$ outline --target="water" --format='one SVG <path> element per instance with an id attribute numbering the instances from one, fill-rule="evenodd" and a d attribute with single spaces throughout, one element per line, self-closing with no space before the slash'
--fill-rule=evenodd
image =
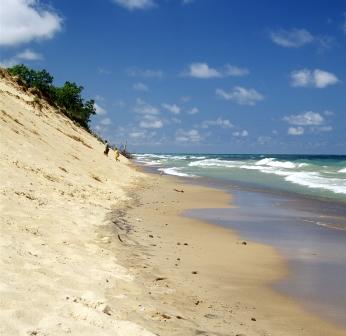
<path id="1" fill-rule="evenodd" d="M 284 256 L 290 271 L 289 275 L 272 285 L 275 289 L 294 298 L 312 312 L 346 327 L 346 208 L 341 205 L 322 201 L 276 194 L 233 188 L 229 189 L 226 183 L 221 188 L 230 191 L 234 199 L 231 203 L 236 207 L 221 209 L 198 209 L 185 211 L 185 215 L 224 226 L 236 231 L 244 239 L 272 245 Z"/>
<path id="2" fill-rule="evenodd" d="M 289 267 L 289 276 L 272 285 L 279 291 L 293 297 L 311 311 L 346 326 L 346 156 L 266 155 L 153 154 L 136 154 L 136 161 L 153 170 L 166 174 L 184 177 L 199 184 L 210 185 L 232 193 L 234 207 L 227 209 L 202 209 L 187 211 L 185 214 L 233 229 L 243 238 L 272 245 L 285 257 Z"/>
<path id="3" fill-rule="evenodd" d="M 315 197 L 324 198 L 346 202 L 346 155 L 341 156 L 327 155 L 258 155 L 208 154 L 136 154 L 135 158 L 139 163 L 150 166 L 167 174 L 186 177 L 206 177 L 237 182 L 246 183 L 263 188 L 296 193 Z"/>

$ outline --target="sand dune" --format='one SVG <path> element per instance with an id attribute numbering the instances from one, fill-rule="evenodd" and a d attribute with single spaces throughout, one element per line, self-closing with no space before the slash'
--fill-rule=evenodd
<path id="1" fill-rule="evenodd" d="M 99 141 L 41 100 L 38 104 L 30 93 L 26 93 L 1 71 L 0 88 L 1 164 L 0 173 L 1 186 L 0 269 L 0 335 L 60 335 L 64 334 L 83 335 L 153 335 L 139 326 L 116 315 L 116 308 L 108 304 L 106 297 L 107 290 L 121 286 L 124 282 L 130 287 L 133 277 L 126 269 L 117 264 L 116 258 L 97 243 L 114 238 L 102 237 L 98 231 L 104 224 L 105 213 L 127 199 L 125 188 L 134 183 L 142 175 L 129 167 L 126 159 L 121 157 L 121 163 L 115 163 L 112 153 L 106 158 L 103 153 L 103 145 Z"/>

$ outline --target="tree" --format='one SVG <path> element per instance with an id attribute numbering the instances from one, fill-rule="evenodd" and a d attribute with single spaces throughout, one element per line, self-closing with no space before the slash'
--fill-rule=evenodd
<path id="1" fill-rule="evenodd" d="M 46 98 L 51 98 L 52 91 L 53 85 L 52 86 L 53 81 L 53 77 L 44 69 L 40 71 L 36 71 L 27 67 L 21 64 L 8 69 L 11 74 L 15 76 L 19 76 L 24 83 L 27 87 L 37 88 Z"/>
<path id="2" fill-rule="evenodd" d="M 84 127 L 89 129 L 88 125 L 91 115 L 96 113 L 94 100 L 89 100 L 85 102 L 84 101 L 81 94 L 83 90 L 83 86 L 78 86 L 76 83 L 67 81 L 62 87 L 55 87 L 53 84 L 53 77 L 45 69 L 38 71 L 31 69 L 22 64 L 20 64 L 8 69 L 11 75 L 19 76 L 25 86 L 38 89 L 45 98 L 50 100 L 50 102 L 64 109 L 67 115 L 72 119 L 76 121 Z"/>
<path id="3" fill-rule="evenodd" d="M 90 100 L 85 103 L 83 101 L 81 94 L 83 87 L 76 84 L 76 83 L 66 81 L 63 87 L 59 87 L 54 89 L 54 102 L 59 106 L 65 109 L 69 117 L 74 120 L 78 122 L 85 127 L 88 128 L 88 124 L 90 120 L 91 115 L 96 113 L 93 100 Z"/>

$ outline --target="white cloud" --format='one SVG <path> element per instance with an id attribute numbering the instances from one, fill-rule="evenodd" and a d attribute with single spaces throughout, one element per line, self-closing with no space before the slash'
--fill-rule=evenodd
<path id="1" fill-rule="evenodd" d="M 208 64 L 204 63 L 194 63 L 189 66 L 189 69 L 187 75 L 191 77 L 206 79 L 211 78 L 221 77 L 221 73 L 217 70 L 208 66 Z"/>
<path id="2" fill-rule="evenodd" d="M 202 136 L 200 135 L 199 131 L 195 129 L 187 130 L 187 131 L 180 129 L 179 128 L 176 132 L 175 137 L 176 141 L 181 142 L 190 142 L 197 143 L 201 141 L 202 140 Z"/>
<path id="3" fill-rule="evenodd" d="M 199 109 L 196 107 L 195 107 L 191 108 L 191 109 L 186 112 L 191 115 L 199 113 Z"/>
<path id="4" fill-rule="evenodd" d="M 106 126 L 111 124 L 112 123 L 110 118 L 105 118 L 101 120 L 100 123 L 102 125 Z"/>
<path id="5" fill-rule="evenodd" d="M 318 113 L 312 112 L 313 111 L 309 111 L 304 113 L 296 115 L 284 116 L 283 120 L 290 124 L 294 125 L 305 126 L 314 126 L 321 125 L 323 124 L 325 120 L 324 120 L 323 116 Z"/>
<path id="6" fill-rule="evenodd" d="M 192 3 L 196 0 L 182 0 L 182 4 L 185 5 L 187 5 Z"/>
<path id="7" fill-rule="evenodd" d="M 329 132 L 333 130 L 333 127 L 331 126 L 322 126 L 314 129 L 321 132 Z"/>
<path id="8" fill-rule="evenodd" d="M 256 104 L 256 102 L 264 100 L 264 96 L 260 93 L 254 89 L 248 89 L 241 87 L 238 86 L 233 88 L 230 92 L 225 92 L 225 91 L 221 89 L 217 89 L 216 92 L 217 95 L 226 100 L 231 100 L 241 105 L 248 105 L 252 106 Z"/>
<path id="9" fill-rule="evenodd" d="M 242 130 L 244 131 L 237 131 L 232 133 L 233 136 L 240 137 L 247 137 L 248 135 L 248 131 L 246 130 Z"/>
<path id="10" fill-rule="evenodd" d="M 39 60 L 43 59 L 43 56 L 40 54 L 33 51 L 29 49 L 27 49 L 17 54 L 16 57 L 23 60 L 27 60 L 31 61 L 35 60 Z"/>
<path id="11" fill-rule="evenodd" d="M 189 96 L 183 96 L 179 99 L 183 102 L 187 102 L 191 100 L 191 97 Z"/>
<path id="12" fill-rule="evenodd" d="M 154 115 L 144 115 L 142 119 L 139 124 L 140 127 L 143 128 L 153 128 L 155 129 L 164 127 L 163 126 L 163 122 Z"/>
<path id="13" fill-rule="evenodd" d="M 324 35 L 314 35 L 305 29 L 298 29 L 294 28 L 290 30 L 285 30 L 283 29 L 275 31 L 270 31 L 270 37 L 273 42 L 283 47 L 290 48 L 298 48 L 304 46 L 308 44 L 313 44 L 317 46 L 320 53 L 326 50 L 330 50 L 335 43 L 335 38 L 330 36 Z"/>
<path id="14" fill-rule="evenodd" d="M 290 135 L 298 136 L 299 135 L 303 135 L 304 133 L 304 128 L 300 126 L 296 127 L 289 127 L 287 133 Z"/>
<path id="15" fill-rule="evenodd" d="M 155 2 L 152 0 L 111 0 L 115 3 L 121 6 L 122 7 L 127 9 L 131 11 L 132 10 L 143 10 L 151 8 L 155 6 Z"/>
<path id="16" fill-rule="evenodd" d="M 2 0 L 1 3 L 2 10 L 0 10 L 0 45 L 13 46 L 29 42 L 33 40 L 48 39 L 52 38 L 54 34 L 61 30 L 62 20 L 57 13 L 42 8 L 38 0 Z"/>
<path id="17" fill-rule="evenodd" d="M 148 86 L 143 83 L 139 82 L 137 84 L 136 82 L 133 86 L 133 90 L 138 91 L 145 92 L 149 91 Z"/>
<path id="18" fill-rule="evenodd" d="M 225 65 L 224 69 L 217 69 L 210 67 L 207 63 L 197 62 L 189 65 L 188 70 L 183 74 L 190 77 L 202 79 L 218 78 L 230 76 L 243 76 L 249 74 L 249 70 L 245 68 L 242 68 L 235 66 L 227 64 Z"/>
<path id="19" fill-rule="evenodd" d="M 99 74 L 102 75 L 108 75 L 112 73 L 108 70 L 104 68 L 100 67 L 98 67 L 98 70 L 97 68 Z"/>
<path id="20" fill-rule="evenodd" d="M 33 51 L 29 49 L 27 49 L 23 51 L 18 53 L 14 56 L 10 58 L 0 61 L 0 66 L 7 68 L 11 67 L 23 61 L 35 61 L 43 59 L 42 55 Z"/>
<path id="21" fill-rule="evenodd" d="M 270 32 L 270 37 L 274 43 L 275 43 L 283 47 L 290 48 L 297 48 L 313 42 L 315 38 L 314 37 L 310 32 L 305 29 L 298 29 L 294 28 L 290 30 L 285 30 L 283 29 L 275 31 Z"/>
<path id="22" fill-rule="evenodd" d="M 174 114 L 179 114 L 181 112 L 181 108 L 175 104 L 172 104 L 172 105 L 164 103 L 163 105 L 162 103 L 162 107 L 170 112 Z"/>
<path id="23" fill-rule="evenodd" d="M 158 69 L 141 69 L 136 67 L 132 67 L 128 69 L 127 68 L 126 73 L 129 75 L 127 76 L 135 77 L 154 78 L 162 78 L 164 74 L 162 70 Z"/>
<path id="24" fill-rule="evenodd" d="M 0 61 L 0 66 L 4 68 L 9 68 L 17 64 L 18 64 L 18 59 L 14 57 L 12 58 L 1 60 Z"/>
<path id="25" fill-rule="evenodd" d="M 172 122 L 177 124 L 181 124 L 182 121 L 179 119 L 175 117 L 172 117 L 171 120 Z"/>
<path id="26" fill-rule="evenodd" d="M 313 70 L 305 69 L 293 71 L 291 73 L 291 85 L 295 87 L 309 87 L 324 88 L 330 85 L 334 85 L 340 82 L 336 75 L 332 73 L 318 69 Z"/>
<path id="27" fill-rule="evenodd" d="M 143 114 L 148 115 L 146 114 L 156 115 L 160 113 L 159 109 L 151 105 L 140 98 L 137 98 L 135 108 L 134 106 L 134 110 L 136 113 Z"/>
<path id="28" fill-rule="evenodd" d="M 106 110 L 96 103 L 94 103 L 94 105 L 96 112 L 97 115 L 103 115 L 107 113 Z"/>
<path id="29" fill-rule="evenodd" d="M 249 74 L 249 70 L 245 68 L 242 68 L 235 66 L 227 64 L 225 68 L 225 75 L 228 76 L 232 76 L 237 77 L 244 76 Z"/>
<path id="30" fill-rule="evenodd" d="M 95 98 L 94 99 L 98 101 L 105 101 L 105 98 L 103 96 L 99 95 L 95 95 Z"/>
<path id="31" fill-rule="evenodd" d="M 257 142 L 261 145 L 264 145 L 269 143 L 272 139 L 272 137 L 268 136 L 260 136 L 257 138 Z"/>
<path id="32" fill-rule="evenodd" d="M 219 117 L 215 120 L 207 120 L 202 122 L 201 127 L 204 128 L 208 128 L 211 126 L 213 126 L 223 128 L 231 128 L 235 126 L 227 119 L 223 119 Z"/>

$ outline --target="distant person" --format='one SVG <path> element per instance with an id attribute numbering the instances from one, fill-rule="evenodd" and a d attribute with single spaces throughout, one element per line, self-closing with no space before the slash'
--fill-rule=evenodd
<path id="1" fill-rule="evenodd" d="M 104 154 L 108 156 L 109 150 L 110 149 L 109 145 L 107 141 L 105 141 L 105 145 L 107 145 L 105 147 Z"/>
<path id="2" fill-rule="evenodd" d="M 115 159 L 116 161 L 120 161 L 119 157 L 120 155 L 120 153 L 117 147 L 115 147 L 114 151 Z"/>

